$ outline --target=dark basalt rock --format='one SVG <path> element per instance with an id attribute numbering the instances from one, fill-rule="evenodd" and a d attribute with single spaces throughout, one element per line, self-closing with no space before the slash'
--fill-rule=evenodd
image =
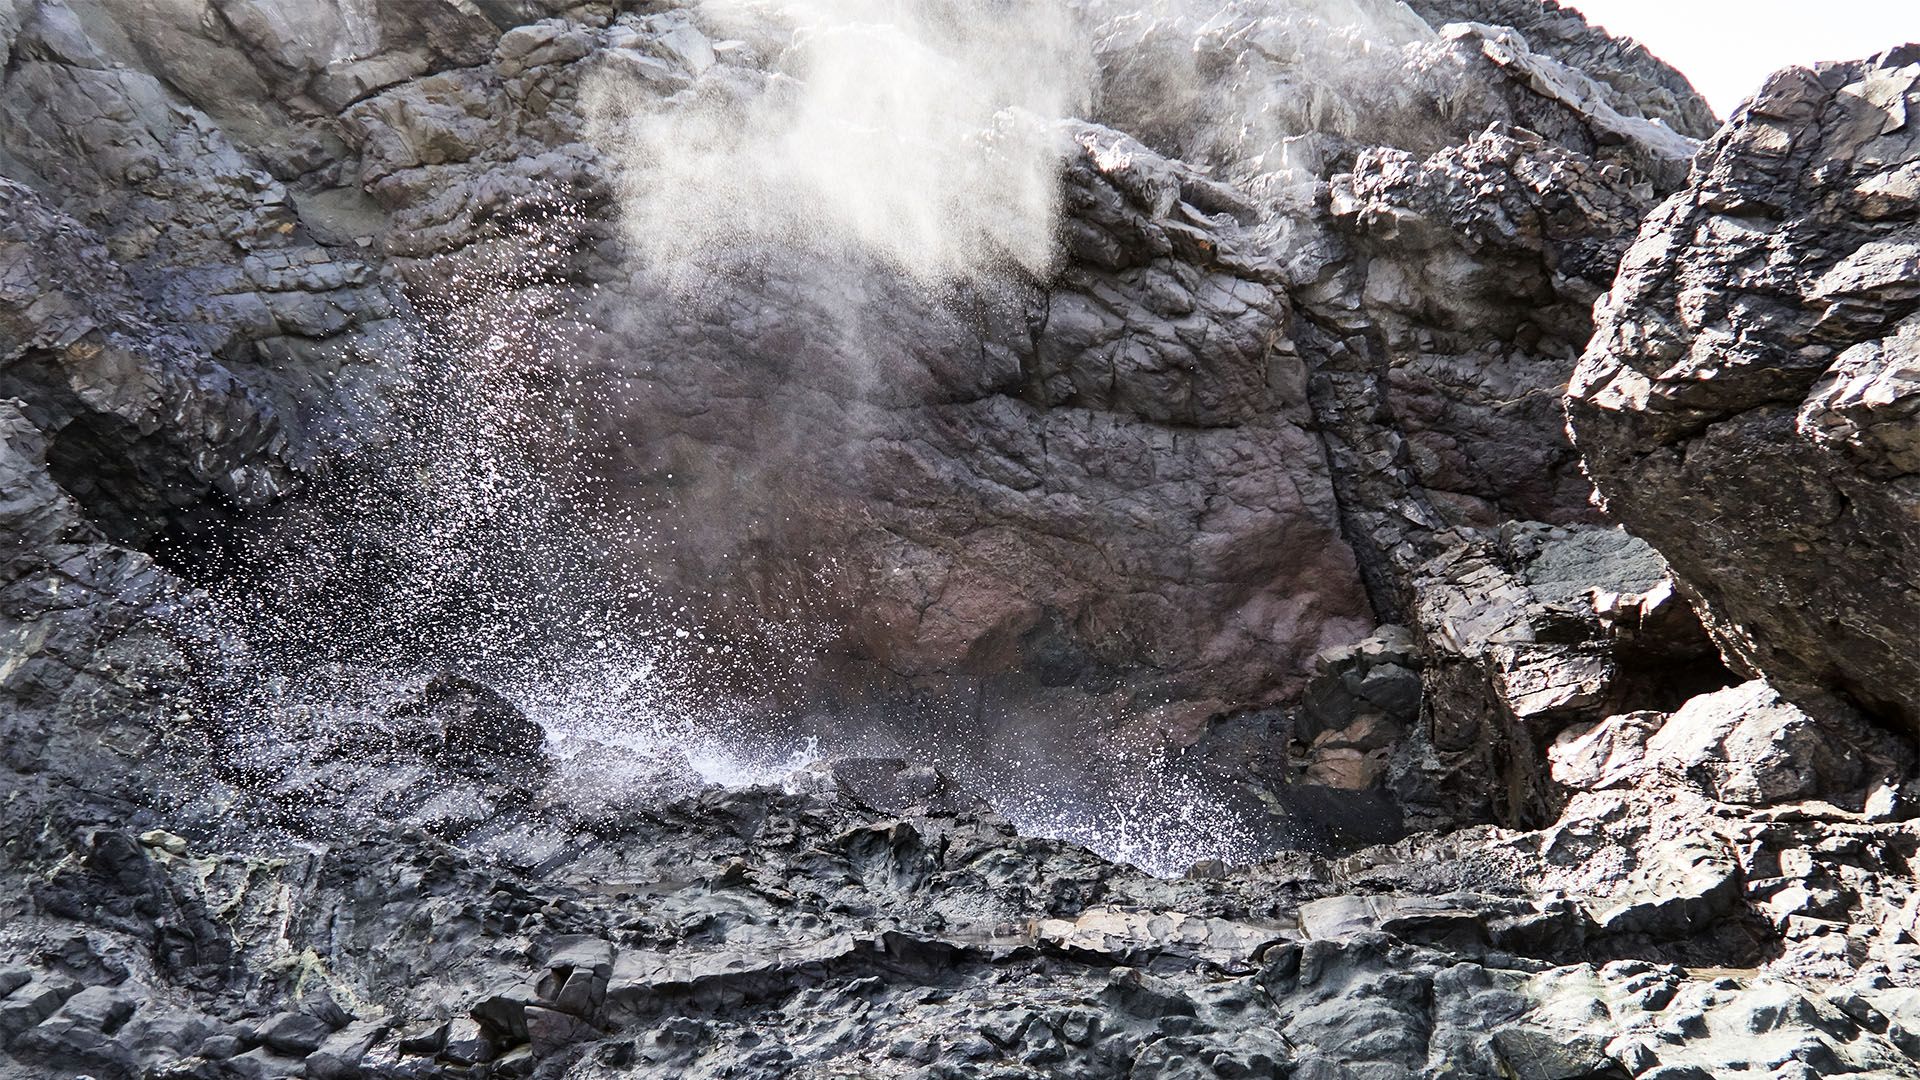
<path id="1" fill-rule="evenodd" d="M 1403 750 L 1392 781 L 1401 800 L 1429 824 L 1467 822 L 1483 816 L 1513 827 L 1538 827 L 1560 816 L 1567 794 L 1546 773 L 1544 750 L 1567 727 L 1633 711 L 1678 709 L 1692 695 L 1721 688 L 1735 679 L 1719 664 L 1712 642 L 1689 610 L 1667 565 L 1646 543 L 1618 529 L 1511 521 L 1490 538 L 1466 538 L 1426 566 L 1418 588 L 1417 627 L 1426 646 L 1424 738 Z"/>
<path id="2" fill-rule="evenodd" d="M 545 732 L 497 691 L 452 671 L 444 671 L 428 680 L 417 696 L 393 709 L 393 718 L 406 727 L 421 721 L 436 740 L 423 747 L 427 759 L 458 771 L 480 776 L 496 771 L 536 778 L 546 771 Z"/>
<path id="3" fill-rule="evenodd" d="M 1706 147 L 1687 191 L 1670 200 L 1648 222 L 1600 312 L 1599 329 L 1569 389 L 1569 426 L 1611 514 L 1666 555 L 1733 664 L 1767 678 L 1802 706 L 1815 711 L 1834 693 L 1910 734 L 1920 729 L 1920 660 L 1909 646 L 1920 626 L 1920 526 L 1910 476 L 1911 386 L 1906 377 L 1920 333 L 1910 321 L 1920 306 L 1912 225 L 1920 213 L 1912 114 L 1920 89 L 1909 60 L 1884 60 L 1782 72 Z"/>
<path id="4" fill-rule="evenodd" d="M 1054 258 L 929 288 L 878 253 L 729 239 L 708 252 L 697 300 L 638 267 L 612 123 L 794 91 L 785 30 L 698 6 L 391 0 L 355 5 L 38 0 L 0 10 L 0 1080 L 784 1078 L 812 1074 L 953 1078 L 1913 1076 L 1920 1040 L 1915 753 L 1873 720 L 1906 715 L 1904 362 L 1912 351 L 1912 54 L 1782 76 L 1686 171 L 1712 117 L 1670 69 L 1553 6 L 1488 0 L 1401 4 L 1313 5 L 1237 0 L 1206 19 L 1090 1 L 1093 120 L 1061 120 Z M 703 693 L 736 673 L 707 656 L 805 652 L 749 717 L 890 715 L 867 747 L 758 786 L 717 787 L 679 760 L 635 793 L 626 758 L 541 726 L 499 690 L 534 674 L 460 641 L 466 588 L 549 558 L 494 501 L 551 480 L 542 528 L 589 537 L 595 574 L 651 591 L 702 650 L 685 674 Z M 999 817 L 992 790 L 899 750 L 914 735 L 975 767 L 1044 745 L 1067 790 L 1130 811 L 1132 761 L 1231 790 L 1174 806 L 1188 835 L 1255 829 L 1246 857 L 1163 878 Z M 423 468 L 434 437 L 514 440 L 548 438 L 465 507 L 463 560 L 421 593 L 379 587 L 425 551 L 398 532 L 452 470 Z M 341 642 L 278 610 L 345 593 L 352 636 L 393 608 L 417 641 Z M 1554 405 L 1611 284 L 1571 409 L 1589 470 L 1638 541 L 1598 513 Z M 537 659 L 570 594 L 504 610 Z M 1178 861 L 1124 813 L 1101 840 L 1157 867 Z M 365 481 L 397 512 L 364 529 L 332 497 Z M 821 633 L 798 646 L 753 634 L 799 611 Z M 1731 686 L 1714 644 L 1775 681 Z M 495 381 L 453 378 L 496 349 Z M 460 425 L 498 405 L 512 423 Z"/>
<path id="5" fill-rule="evenodd" d="M 65 1075 L 77 1066 L 115 1075 L 189 1076 L 216 1059 L 259 1074 L 450 1078 L 481 1062 L 554 1076 L 780 1076 L 802 1067 L 833 1069 L 878 1056 L 910 1070 L 938 1061 L 952 1075 L 1076 1076 L 1119 1068 L 1176 1076 L 1199 1060 L 1266 1076 L 1315 1068 L 1493 1076 L 1578 1063 L 1599 1070 L 1756 1065 L 1748 1024 L 1787 1022 L 1810 1054 L 1895 1077 L 1912 1016 L 1904 993 L 1862 978 L 1823 995 L 1759 978 L 1692 977 L 1667 963 L 1750 965 L 1769 931 L 1746 908 L 1751 894 L 1796 932 L 1855 903 L 1886 911 L 1906 894 L 1884 875 L 1877 898 L 1840 899 L 1830 885 L 1913 853 L 1908 826 L 1862 824 L 1820 853 L 1794 847 L 1821 827 L 1701 797 L 1685 764 L 1641 783 L 1662 809 L 1631 815 L 1579 798 L 1549 831 L 1428 836 L 1330 862 L 1296 855 L 1259 867 L 1179 881 L 1154 880 L 1063 843 L 1027 838 L 970 811 L 887 819 L 842 798 L 717 789 L 620 824 L 541 814 L 499 821 L 494 851 L 556 852 L 535 868 L 390 828 L 264 859 L 220 853 L 168 833 L 99 833 L 93 854 L 50 880 L 82 902 L 40 903 L 8 931 L 0 1019 L 11 1026 L 0 1075 Z M 184 971 L 155 965 L 138 898 L 162 895 L 176 906 L 228 912 L 211 932 L 241 964 L 186 1003 L 163 993 Z M 1819 963 L 1819 935 L 1790 938 L 1809 945 L 1798 964 Z M 849 762 L 819 772 L 873 773 L 875 762 Z M 273 898 L 298 894 L 293 921 Z"/>
<path id="6" fill-rule="evenodd" d="M 902 759 L 844 758 L 819 763 L 797 772 L 787 782 L 793 790 L 823 793 L 841 792 L 868 809 L 883 813 L 979 813 L 990 809 L 987 804 L 931 765 L 914 765 Z"/>

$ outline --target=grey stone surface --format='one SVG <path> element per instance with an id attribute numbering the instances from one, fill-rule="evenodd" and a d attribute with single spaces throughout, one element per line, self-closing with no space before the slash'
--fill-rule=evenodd
<path id="1" fill-rule="evenodd" d="M 845 797 L 717 790 L 619 822 L 538 815 L 494 820 L 526 851 L 557 851 L 537 871 L 422 835 L 384 830 L 262 858 L 162 840 L 113 848 L 97 825 L 92 855 L 55 866 L 4 940 L 34 975 L 7 997 L 1 1016 L 35 1009 L 0 1061 L 23 1076 L 184 1071 L 218 1058 L 236 1075 L 451 1076 L 472 1062 L 565 1075 L 783 1075 L 880 1059 L 911 1073 L 935 1062 L 960 1075 L 1074 1076 L 1118 1068 L 1175 1076 L 1198 1060 L 1267 1074 L 1337 1069 L 1442 1076 L 1642 1074 L 1652 1068 L 1769 1069 L 1796 1055 L 1821 1067 L 1912 1075 L 1901 1048 L 1920 948 L 1845 919 L 1845 899 L 1782 916 L 1790 949 L 1758 970 L 1749 902 L 1787 904 L 1773 873 L 1808 884 L 1862 880 L 1875 859 L 1912 843 L 1911 825 L 1833 827 L 1762 819 L 1734 804 L 1579 802 L 1547 832 L 1465 831 L 1323 861 L 1300 854 L 1215 879 L 1159 880 L 974 814 L 884 819 Z M 213 938 L 261 979 L 201 984 L 209 1014 L 190 1024 L 149 1015 L 183 1008 L 161 991 L 194 970 L 151 953 L 152 922 L 115 922 L 114 907 L 131 899 L 156 911 L 227 910 Z M 351 1001 L 358 1018 L 337 1029 L 310 1010 L 267 1002 Z M 1813 972 L 1851 934 L 1866 952 L 1848 974 Z M 1883 873 L 1877 896 L 1852 902 L 1888 913 L 1912 888 Z M 299 881 L 298 918 L 275 903 Z M 1670 964 L 1744 968 L 1734 977 Z"/>
<path id="2" fill-rule="evenodd" d="M 717 222 L 696 298 L 651 265 L 625 205 L 647 176 L 617 154 L 594 85 L 649 117 L 794 93 L 805 51 L 765 12 L 724 24 L 712 8 L 465 0 L 34 0 L 0 6 L 0 963 L 0 1078 L 455 1077 L 1497 1077 L 1917 1074 L 1920 966 L 1912 749 L 1869 723 L 1905 669 L 1816 675 L 1739 646 L 1730 626 L 1815 658 L 1791 611 L 1741 616 L 1727 572 L 1648 528 L 1669 565 L 1597 514 L 1554 405 L 1639 219 L 1675 189 L 1711 117 L 1645 53 L 1530 5 L 1234 2 L 1210 19 L 1089 3 L 1090 117 L 1047 127 L 1059 150 L 1057 245 L 1040 269 L 1014 260 L 935 290 L 873 252 L 747 238 Z M 756 620 L 802 610 L 826 640 L 778 708 L 888 712 L 994 760 L 1007 733 L 1056 739 L 1074 764 L 1132 742 L 1227 779 L 1265 833 L 1249 858 L 1158 878 L 1069 842 L 1021 834 L 954 773 L 910 754 L 828 758 L 769 786 L 711 787 L 694 772 L 579 760 L 494 669 L 384 663 L 373 615 L 456 648 L 468 628 L 381 572 L 434 549 L 330 490 L 433 485 L 419 441 L 499 400 L 559 448 L 535 463 L 594 493 L 558 513 L 620 571 L 743 650 Z M 1775 403 L 1821 455 L 1850 455 L 1897 500 L 1911 307 L 1903 57 L 1784 78 L 1716 141 L 1698 188 L 1666 205 L 1601 315 L 1603 363 L 1672 223 L 1710 203 L 1731 245 L 1779 212 L 1824 252 L 1786 260 L 1825 357 Z M 313 602 L 298 559 L 313 556 L 372 616 L 281 640 L 204 614 L 242 537 L 264 614 Z M 1758 182 L 1748 167 L 1826 101 L 1834 171 Z M 302 701 L 249 646 L 291 648 L 361 692 L 350 703 Z M 1795 506 L 1769 483 L 1662 493 L 1668 513 Z M 538 567 L 549 549 L 501 544 L 444 570 L 455 591 Z M 1905 595 L 1822 553 L 1870 624 Z M 1696 595 L 1734 657 L 1777 678 L 1734 688 L 1685 602 Z M 1675 303 L 1712 305 L 1741 267 L 1720 259 Z M 504 351 L 509 380 L 457 379 L 487 349 Z M 1846 206 L 1814 210 L 1803 188 L 1833 182 Z M 1080 786 L 1137 779 L 1120 755 Z M 1600 441 L 1587 463 L 1607 490 L 1615 467 Z M 520 629 L 556 610 L 524 592 Z M 1754 389 L 1717 369 L 1689 387 Z"/>
<path id="3" fill-rule="evenodd" d="M 793 599 L 756 581 L 809 581 L 807 603 L 835 637 L 844 680 L 923 693 L 954 678 L 1025 677 L 1056 644 L 1079 658 L 1083 716 L 1113 712 L 1106 682 L 1239 710 L 1297 697 L 1319 652 L 1354 642 L 1405 604 L 1409 564 L 1391 556 L 1422 521 L 1581 518 L 1586 494 L 1550 404 L 1563 344 L 1586 336 L 1586 305 L 1608 278 L 1618 240 L 1683 148 L 1629 128 L 1567 68 L 1476 32 L 1445 41 L 1393 4 L 1367 10 L 1381 64 L 1415 78 L 1415 100 L 1374 101 L 1361 80 L 1319 80 L 1341 107 L 1305 109 L 1263 92 L 1264 129 L 1302 137 L 1295 150 L 1195 143 L 1236 125 L 1197 115 L 1168 139 L 1137 143 L 1125 131 L 1156 132 L 1151 106 L 1110 87 L 1095 124 L 1070 124 L 1059 270 L 1049 281 L 983 280 L 966 295 L 931 296 L 876 264 L 720 248 L 703 312 L 663 301 L 618 234 L 623 168 L 592 123 L 583 87 L 632 84 L 629 107 L 664 110 L 764 82 L 784 62 L 777 34 L 716 52 L 722 28 L 697 10 L 627 17 L 446 3 L 289 10 L 258 2 L 211 20 L 128 1 L 79 12 L 39 3 L 16 37 L 35 60 L 17 70 L 5 145 L 27 183 L 85 194 L 67 208 L 128 278 L 119 307 L 178 329 L 179 357 L 117 361 L 206 371 L 149 408 L 159 445 L 130 455 L 87 434 L 109 420 L 54 406 L 46 377 L 30 395 L 37 424 L 69 431 L 54 467 L 117 538 L 193 533 L 208 499 L 267 500 L 375 436 L 409 382 L 409 296 L 439 310 L 483 280 L 495 311 L 543 289 L 556 320 L 585 317 L 564 365 L 583 456 L 599 455 L 610 523 L 643 514 L 670 549 L 627 553 L 654 587 L 725 625 L 773 617 Z M 1094 51 L 1114 71 L 1215 43 L 1221 31 L 1172 15 L 1129 33 L 1098 31 Z M 110 155 L 48 126 L 87 97 L 67 85 L 104 76 L 118 89 Z M 1244 3 L 1233 19 L 1292 41 L 1353 49 L 1331 14 Z M 1237 54 L 1231 80 L 1316 80 L 1318 58 L 1290 62 Z M 219 448 L 200 448 L 211 422 L 172 400 L 212 380 L 221 388 Z M 1437 130 L 1423 101 L 1463 95 L 1454 127 Z M 224 229 L 246 252 L 235 261 L 210 237 Z M 820 550 L 835 551 L 836 572 L 818 582 Z M 1317 205 L 1325 184 L 1355 194 Z M 1037 704 L 1007 722 L 1041 723 Z"/>
<path id="4" fill-rule="evenodd" d="M 1696 595 L 1724 651 L 1810 711 L 1836 692 L 1887 723 L 1911 731 L 1920 720 L 1907 642 L 1915 627 L 1913 503 L 1902 461 L 1903 367 L 1913 310 L 1908 182 L 1915 153 L 1908 116 L 1916 91 L 1910 49 L 1872 61 L 1782 72 L 1707 146 L 1688 189 L 1665 204 L 1646 225 L 1600 313 L 1600 327 L 1569 389 L 1570 427 L 1612 514 L 1661 550 Z"/>
<path id="5" fill-rule="evenodd" d="M 1624 114 L 1658 120 L 1681 134 L 1700 140 L 1711 137 L 1719 124 L 1709 104 L 1682 74 L 1631 39 L 1611 36 L 1601 27 L 1592 24 L 1576 7 L 1551 0 L 1410 0 L 1409 6 L 1436 27 L 1455 22 L 1471 22 L 1514 27 L 1524 34 L 1531 48 L 1589 75 L 1607 88 L 1609 104 Z"/>
<path id="6" fill-rule="evenodd" d="M 1418 807 L 1435 823 L 1488 818 L 1510 825 L 1538 827 L 1557 816 L 1564 805 L 1563 776 L 1548 774 L 1546 749 L 1572 724 L 1589 724 L 1618 713 L 1676 707 L 1691 693 L 1714 689 L 1729 680 L 1715 659 L 1713 645 L 1678 594 L 1672 574 L 1650 546 L 1619 529 L 1510 522 L 1490 538 L 1459 537 L 1451 550 L 1427 563 L 1417 584 L 1417 624 L 1429 658 L 1425 671 L 1426 739 L 1402 750 L 1393 781 L 1403 803 Z"/>

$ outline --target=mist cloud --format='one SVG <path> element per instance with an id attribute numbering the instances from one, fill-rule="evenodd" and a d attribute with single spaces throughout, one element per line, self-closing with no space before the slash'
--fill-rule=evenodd
<path id="1" fill-rule="evenodd" d="M 754 50 L 767 70 L 721 64 L 702 72 L 690 88 L 660 99 L 638 94 L 620 67 L 608 66 L 588 94 L 595 138 L 623 161 L 624 219 L 636 252 L 650 266 L 680 280 L 698 274 L 716 255 L 755 245 L 878 256 L 924 283 L 938 283 L 1012 265 L 1041 276 L 1051 267 L 1060 147 L 1052 120 L 1084 111 L 1093 61 L 1076 12 L 1051 0 L 708 0 L 690 14 L 727 51 Z"/>
<path id="2" fill-rule="evenodd" d="M 659 61 L 608 62 L 584 89 L 591 138 L 618 162 L 628 246 L 640 264 L 682 291 L 697 291 L 708 276 L 773 251 L 876 257 L 928 286 L 1015 268 L 1040 278 L 1053 270 L 1061 156 L 1071 148 L 1058 121 L 1096 115 L 1202 167 L 1281 168 L 1272 152 L 1287 137 L 1312 129 L 1357 134 L 1402 111 L 1403 48 L 1434 35 L 1398 0 L 702 0 L 692 6 L 637 18 L 652 52 L 678 71 L 664 76 Z"/>

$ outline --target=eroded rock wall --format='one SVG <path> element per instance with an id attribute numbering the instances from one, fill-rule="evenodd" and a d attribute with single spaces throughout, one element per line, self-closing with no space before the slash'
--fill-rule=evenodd
<path id="1" fill-rule="evenodd" d="M 1912 754 L 1857 721 L 1815 721 L 1758 683 L 1699 698 L 1672 717 L 1642 713 L 1568 731 L 1551 760 L 1576 795 L 1549 829 L 1431 834 L 1329 860 L 1295 852 L 1253 868 L 1199 867 L 1184 879 L 1153 879 L 1069 844 L 1020 836 L 924 768 L 868 759 L 814 768 L 781 789 L 720 790 L 666 805 L 647 797 L 582 816 L 564 805 L 565 764 L 531 801 L 465 819 L 453 802 L 499 788 L 471 739 L 394 799 L 389 774 L 333 770 L 250 778 L 303 794 L 269 825 L 216 785 L 165 811 L 104 796 L 14 799 L 0 809 L 13 832 L 0 881 L 0 1076 L 773 1077 L 864 1068 L 912 1078 L 1246 1075 L 1525 1076 L 1914 1075 L 1920 947 L 1913 944 L 1915 826 L 1889 820 L 1882 781 L 1912 768 Z M 497 700 L 443 681 L 384 723 L 329 733 L 365 746 L 404 733 L 378 759 L 417 767 Z M 1854 769 L 1809 764 L 1793 747 L 1810 739 L 1867 749 Z M 388 821 L 335 816 L 340 800 L 374 796 Z M 286 848 L 271 838 L 325 822 L 330 843 Z"/>
<path id="2" fill-rule="evenodd" d="M 1570 17 L 1530 4 L 1234 3 L 1219 19 L 1088 6 L 1091 120 L 1043 121 L 1059 204 L 1042 260 L 1009 251 L 932 284 L 895 250 L 716 225 L 664 270 L 630 209 L 651 175 L 616 134 L 630 120 L 796 94 L 805 54 L 779 11 L 497 1 L 110 3 L 0 7 L 0 682 L 9 697 L 0 804 L 0 1077 L 789 1076 L 801 1071 L 937 1077 L 1913 1075 L 1920 981 L 1913 748 L 1855 708 L 1814 699 L 1796 667 L 1741 649 L 1780 623 L 1734 615 L 1744 585 L 1654 527 L 1644 542 L 1601 517 L 1555 407 L 1637 224 L 1681 188 L 1707 116 L 1669 71 Z M 441 608 L 361 567 L 434 553 L 388 521 L 359 532 L 325 486 L 357 474 L 431 488 L 447 476 L 386 439 L 444 418 L 496 408 L 484 438 L 537 429 L 573 531 L 701 630 L 699 649 L 747 644 L 767 620 L 799 615 L 826 631 L 796 695 L 995 755 L 1006 733 L 1070 746 L 1028 768 L 1064 772 L 1126 740 L 1237 784 L 1239 803 L 1178 805 L 1189 831 L 1254 830 L 1247 867 L 1213 860 L 1159 879 L 1062 840 L 1023 836 L 956 777 L 919 760 L 824 760 L 767 786 L 706 786 L 685 760 L 670 777 L 610 743 L 582 753 L 503 695 L 457 672 L 413 678 L 433 650 L 359 650 L 364 699 L 240 715 L 205 693 L 209 665 L 274 683 L 246 635 L 183 635 L 214 624 L 161 617 L 204 601 L 181 581 L 218 579 L 218 541 L 245 526 L 303 578 L 263 576 L 266 606 L 324 605 L 346 597 L 302 590 L 316 564 L 394 620 L 321 620 L 297 658 L 334 663 L 369 629 L 462 645 Z M 1905 57 L 1777 82 L 1717 143 L 1697 184 L 1732 193 L 1783 190 L 1817 246 L 1812 342 L 1852 359 L 1793 385 L 1779 406 L 1871 469 L 1898 468 Z M 1829 125 L 1851 153 L 1853 211 L 1814 202 L 1763 153 L 1780 124 Z M 1676 245 L 1645 239 L 1614 291 L 1591 368 Z M 1127 858 L 1169 869 L 1142 821 L 1122 815 L 1100 839 Z M 1612 505 L 1637 438 L 1588 435 Z M 1729 687 L 1687 589 L 1733 657 L 1780 674 Z M 1718 311 L 1716 262 L 1662 303 Z M 1138 779 L 1124 760 L 1092 776 L 1124 809 Z M 515 633 L 568 607 L 535 595 L 509 609 Z M 1901 594 L 1851 592 L 1878 626 Z M 501 574 L 484 542 L 453 568 Z M 1651 228 L 1697 211 L 1690 189 Z"/>

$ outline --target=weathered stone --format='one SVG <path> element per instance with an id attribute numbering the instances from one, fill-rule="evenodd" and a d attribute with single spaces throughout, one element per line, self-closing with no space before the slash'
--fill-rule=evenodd
<path id="1" fill-rule="evenodd" d="M 1402 799 L 1443 810 L 1459 803 L 1449 792 L 1485 802 L 1487 815 L 1505 823 L 1539 825 L 1557 815 L 1565 800 L 1541 762 L 1560 730 L 1628 709 L 1678 707 L 1687 691 L 1722 686 L 1726 678 L 1701 627 L 1676 596 L 1666 566 L 1646 544 L 1618 530 L 1514 522 L 1487 538 L 1466 537 L 1426 565 L 1416 583 L 1418 627 L 1431 655 L 1425 673 L 1433 750 L 1447 776 L 1401 771 Z"/>
<path id="2" fill-rule="evenodd" d="M 303 1057 L 312 1053 L 333 1034 L 333 1028 L 326 1021 L 305 1012 L 286 1012 L 272 1017 L 261 1028 L 260 1039 L 271 1050 L 295 1057 Z"/>
<path id="3" fill-rule="evenodd" d="M 1910 68 L 1891 61 L 1779 73 L 1705 151 L 1690 187 L 1650 218 L 1599 313 L 1599 329 L 1568 390 L 1569 425 L 1611 513 L 1662 551 L 1690 590 L 1727 655 L 1814 713 L 1834 692 L 1908 732 L 1920 730 L 1919 679 L 1903 646 L 1916 632 L 1914 496 L 1900 476 L 1911 329 L 1902 327 L 1920 300 L 1910 284 L 1911 241 L 1905 229 L 1864 216 L 1853 189 L 1912 163 L 1919 151 L 1899 133 L 1917 86 Z"/>
<path id="4" fill-rule="evenodd" d="M 1597 791 L 1629 785 L 1655 786 L 1659 772 L 1675 783 L 1701 779 L 1715 798 L 1747 806 L 1818 797 L 1862 807 L 1870 792 L 1885 791 L 1886 815 L 1892 814 L 1890 778 L 1907 775 L 1912 766 L 1912 750 L 1843 708 L 1832 705 L 1819 720 L 1785 702 L 1765 682 L 1755 682 L 1693 699 L 1669 717 L 1643 713 L 1612 717 L 1598 724 L 1568 729 L 1549 752 L 1555 779 L 1572 787 Z"/>
<path id="5" fill-rule="evenodd" d="M 306 1073 L 310 1080 L 351 1080 L 363 1075 L 361 1064 L 375 1043 L 384 1038 L 390 1028 L 387 1024 L 376 1021 L 353 1021 L 343 1028 L 328 1035 L 305 1060 Z"/>
<path id="6" fill-rule="evenodd" d="M 452 1021 L 446 1033 L 440 1052 L 453 1063 L 463 1065 L 485 1063 L 494 1059 L 496 1052 L 492 1041 L 476 1020 L 462 1018 Z"/>
<path id="7" fill-rule="evenodd" d="M 1658 120 L 1682 134 L 1697 139 L 1708 139 L 1720 125 L 1710 106 L 1685 77 L 1634 40 L 1612 36 L 1588 22 L 1578 10 L 1551 0 L 1539 4 L 1526 0 L 1412 0 L 1408 5 L 1434 26 L 1463 21 L 1514 27 L 1524 34 L 1531 48 L 1585 73 L 1606 86 L 1609 104 L 1623 114 Z"/>
<path id="8" fill-rule="evenodd" d="M 438 728 L 441 744 L 438 756 L 457 769 L 485 772 L 495 770 L 533 776 L 545 769 L 545 732 L 496 691 L 453 672 L 442 672 L 428 681 L 416 700 L 406 703 L 401 713 L 430 716 Z"/>
<path id="9" fill-rule="evenodd" d="M 914 807 L 926 812 L 957 812 L 985 810 L 987 804 L 930 765 L 912 765 L 901 759 L 841 758 L 814 764 L 788 777 L 784 784 L 793 791 L 842 792 L 866 806 L 886 813 L 900 813 Z"/>
<path id="10" fill-rule="evenodd" d="M 1620 934 L 1638 934 L 1664 938 L 1684 938 L 1738 912 L 1744 898 L 1740 869 L 1732 853 L 1713 837 L 1665 842 L 1651 845 L 1638 854 L 1643 861 L 1627 878 L 1607 905 L 1591 912 L 1596 923 L 1603 931 Z"/>
<path id="11" fill-rule="evenodd" d="M 1061 153 L 1034 259 L 1000 250 L 934 288 L 882 251 L 736 227 L 723 172 L 663 188 L 619 132 L 804 97 L 823 43 L 768 6 L 618 8 L 531 0 L 108 2 L 0 6 L 0 693 L 0 912 L 0 1080 L 41 1076 L 774 1077 L 922 1068 L 947 1076 L 1358 1077 L 1910 1072 L 1919 970 L 1907 751 L 1844 711 L 1733 690 L 1665 565 L 1597 517 L 1553 402 L 1640 215 L 1681 180 L 1704 107 L 1645 53 L 1539 4 L 1421 4 L 1443 34 L 1396 4 L 1233 1 L 1214 14 L 1085 3 L 1096 120 L 1040 123 Z M 1706 164 L 1775 167 L 1782 185 L 1834 183 L 1832 213 L 1875 224 L 1828 250 L 1718 268 L 1793 267 L 1737 311 L 1690 291 L 1674 317 L 1709 342 L 1670 382 L 1716 384 L 1723 329 L 1782 321 L 1811 327 L 1775 419 L 1894 490 L 1909 445 L 1911 184 L 1902 53 L 1854 84 L 1764 95 Z M 547 732 L 494 685 L 536 700 L 586 601 L 547 566 L 568 538 L 617 599 L 599 629 L 657 622 L 696 641 L 645 670 L 689 683 L 696 728 L 729 678 L 783 672 L 745 721 L 748 742 L 793 718 L 861 748 L 765 788 L 714 788 L 685 761 L 635 779 L 638 759 Z M 1214 856 L 1185 877 L 1159 878 L 993 815 L 995 769 L 1016 761 L 1073 796 L 1018 804 L 1022 822 L 1144 865 L 1184 861 L 1133 801 L 1150 790 Z M 1794 203 L 1730 166 L 1701 180 L 1706 236 L 1750 246 Z M 634 205 L 669 190 L 704 214 L 697 229 L 636 231 Z M 647 258 L 682 233 L 703 241 L 693 294 Z M 465 513 L 449 536 L 409 513 L 443 496 Z M 1809 123 L 1835 127 L 1820 163 L 1793 160 Z M 1849 987 L 1859 1000 L 1776 990 L 1770 976 Z M 248 598 L 216 619 L 187 580 Z M 986 162 L 1019 135 L 1012 120 L 968 152 Z M 1797 291 L 1805 319 L 1750 301 Z M 1765 399 L 1776 375 L 1726 380 Z M 353 693 L 308 695 L 317 671 Z"/>

